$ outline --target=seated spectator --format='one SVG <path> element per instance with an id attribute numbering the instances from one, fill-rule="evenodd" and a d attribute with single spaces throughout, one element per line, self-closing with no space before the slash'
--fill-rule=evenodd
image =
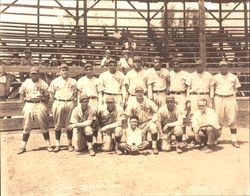
<path id="1" fill-rule="evenodd" d="M 29 50 L 25 50 L 24 53 L 25 56 L 21 59 L 21 66 L 33 66 L 34 64 L 32 57 L 32 53 L 31 50 L 27 49 Z"/>
<path id="2" fill-rule="evenodd" d="M 111 54 L 110 50 L 106 50 L 105 52 L 105 56 L 102 60 L 101 63 L 101 67 L 106 67 L 107 65 L 107 64 L 111 58 Z"/>
<path id="3" fill-rule="evenodd" d="M 139 117 L 137 116 L 131 116 L 129 120 L 129 126 L 128 128 L 124 130 L 120 145 L 119 144 L 118 149 L 123 153 L 132 154 L 130 155 L 135 155 L 147 153 L 149 152 L 143 150 L 147 150 L 145 149 L 149 148 L 149 143 L 150 142 L 146 141 L 145 131 L 144 133 L 138 126 Z"/>
<path id="4" fill-rule="evenodd" d="M 129 38 L 128 36 L 127 41 L 124 45 L 126 50 L 128 50 L 132 53 L 134 53 L 134 52 L 136 48 L 136 44 L 130 36 Z"/>
<path id="5" fill-rule="evenodd" d="M 130 57 L 130 55 L 129 50 L 124 50 L 123 53 L 123 57 L 121 58 L 120 59 L 118 63 L 118 66 L 122 68 L 122 69 L 131 68 L 133 65 L 133 58 Z"/>
<path id="6" fill-rule="evenodd" d="M 120 30 L 117 28 L 116 28 L 113 34 L 114 42 L 112 43 L 117 44 L 121 44 L 121 39 L 122 35 Z"/>
<path id="7" fill-rule="evenodd" d="M 208 100 L 204 98 L 203 98 L 199 100 L 198 101 L 198 109 L 194 114 L 192 120 L 192 126 L 195 136 L 195 140 L 204 148 L 202 148 L 206 153 L 210 153 L 214 151 L 214 147 L 218 138 L 220 137 L 221 133 L 221 128 L 219 123 L 218 118 L 214 110 L 213 109 L 208 107 Z"/>
<path id="8" fill-rule="evenodd" d="M 122 29 L 121 36 L 121 38 L 120 39 L 122 44 L 125 44 L 123 43 L 127 42 L 127 38 L 128 38 L 127 34 L 126 29 Z"/>

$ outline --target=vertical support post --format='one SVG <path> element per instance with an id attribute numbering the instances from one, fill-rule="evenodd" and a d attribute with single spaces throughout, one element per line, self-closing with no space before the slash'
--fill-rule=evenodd
<path id="1" fill-rule="evenodd" d="M 88 39 L 87 34 L 88 36 L 87 26 L 88 22 L 87 24 L 87 10 L 88 12 L 87 5 L 87 0 L 83 0 L 84 2 L 84 38 L 85 44 L 84 45 L 86 48 L 88 44 L 86 43 L 88 43 Z"/>
<path id="2" fill-rule="evenodd" d="M 222 4 L 220 1 L 219 6 L 219 35 L 220 33 L 219 38 L 220 38 L 223 36 L 224 30 L 222 26 L 222 20 L 223 22 L 222 15 Z M 222 58 L 224 56 L 223 51 L 223 41 L 222 43 L 221 38 L 220 40 L 219 44 L 221 56 Z"/>
<path id="3" fill-rule="evenodd" d="M 200 26 L 199 30 L 199 34 L 200 50 L 200 59 L 204 62 L 205 66 L 207 66 L 206 63 L 207 63 L 206 56 L 206 43 L 205 26 L 205 3 L 204 1 L 206 0 L 199 0 L 199 28 Z"/>
<path id="4" fill-rule="evenodd" d="M 249 37 L 248 28 L 248 13 L 249 15 L 247 8 L 247 1 L 244 1 L 244 24 L 245 38 L 245 48 L 244 48 L 246 52 L 245 56 L 246 54 L 247 56 L 248 48 Z"/>
<path id="5" fill-rule="evenodd" d="M 75 15 L 76 27 L 80 26 L 79 25 L 79 0 L 76 0 L 76 17 Z"/>
<path id="6" fill-rule="evenodd" d="M 37 37 L 38 35 L 37 43 L 37 47 L 41 46 L 40 45 L 40 0 L 37 0 Z M 43 55 L 39 54 L 39 62 L 41 60 L 42 56 Z"/>
<path id="7" fill-rule="evenodd" d="M 168 52 L 168 29 L 169 31 L 168 24 L 168 2 L 166 1 L 164 1 L 165 12 L 163 13 L 165 13 L 164 20 L 164 60 L 167 60 L 169 55 Z"/>
<path id="8" fill-rule="evenodd" d="M 148 0 L 147 5 L 147 26 L 148 38 L 150 35 L 150 3 Z"/>
<path id="9" fill-rule="evenodd" d="M 183 30 L 185 35 L 186 31 L 186 14 L 187 16 L 186 11 L 186 4 L 184 0 L 183 3 Z"/>
<path id="10" fill-rule="evenodd" d="M 117 0 L 115 0 L 115 28 L 117 28 Z"/>

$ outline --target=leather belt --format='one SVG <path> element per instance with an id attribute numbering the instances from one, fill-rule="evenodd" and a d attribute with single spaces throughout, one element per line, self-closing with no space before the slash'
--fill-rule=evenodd
<path id="1" fill-rule="evenodd" d="M 190 95 L 208 95 L 210 93 L 208 92 L 198 92 L 200 93 L 194 92 L 190 92 Z"/>
<path id="2" fill-rule="evenodd" d="M 55 100 L 65 102 L 71 102 L 73 100 L 69 100 L 57 99 L 55 97 Z"/>
<path id="3" fill-rule="evenodd" d="M 97 99 L 97 97 L 95 96 L 88 96 L 89 99 Z"/>
<path id="4" fill-rule="evenodd" d="M 215 94 L 216 96 L 223 97 L 231 97 L 235 95 L 233 94 L 227 95 L 223 95 Z"/>
<path id="5" fill-rule="evenodd" d="M 185 94 L 187 92 L 183 91 L 170 91 L 170 94 L 177 94 L 175 95 Z"/>
<path id="6" fill-rule="evenodd" d="M 153 93 L 157 93 L 164 92 L 167 90 L 153 90 Z"/>
<path id="7" fill-rule="evenodd" d="M 104 92 L 104 94 L 109 95 L 118 96 L 116 95 L 120 95 L 122 94 L 117 94 Z"/>
<path id="8" fill-rule="evenodd" d="M 30 100 L 26 100 L 25 102 L 30 103 L 43 103 L 45 101 L 40 100 L 34 101 Z"/>

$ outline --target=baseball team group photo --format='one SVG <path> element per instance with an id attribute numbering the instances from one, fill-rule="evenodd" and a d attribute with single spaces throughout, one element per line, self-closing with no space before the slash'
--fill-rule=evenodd
<path id="1" fill-rule="evenodd" d="M 236 2 L 204 1 L 123 1 L 119 0 L 109 1 L 50 0 L 47 5 L 39 0 L 34 3 L 24 0 L 10 2 L 6 1 L 1 2 L 0 39 L 0 114 L 1 152 L 1 194 L 6 195 L 242 195 L 249 195 L 249 25 L 249 5 L 246 0 Z M 9 16 L 18 14 L 30 22 L 16 21 Z M 23 7 L 23 12 L 29 9 L 38 11 L 33 14 L 18 13 Z M 48 14 L 48 9 L 53 9 L 55 13 Z M 52 21 L 46 21 L 50 16 Z M 114 16 L 109 14 L 114 11 Z"/>

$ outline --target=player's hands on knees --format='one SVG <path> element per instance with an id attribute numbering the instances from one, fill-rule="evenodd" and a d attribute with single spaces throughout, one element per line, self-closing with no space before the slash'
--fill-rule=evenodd
<path id="1" fill-rule="evenodd" d="M 77 124 L 71 124 L 67 127 L 67 131 L 68 129 L 69 131 L 75 128 L 76 126 L 77 128 Z"/>

